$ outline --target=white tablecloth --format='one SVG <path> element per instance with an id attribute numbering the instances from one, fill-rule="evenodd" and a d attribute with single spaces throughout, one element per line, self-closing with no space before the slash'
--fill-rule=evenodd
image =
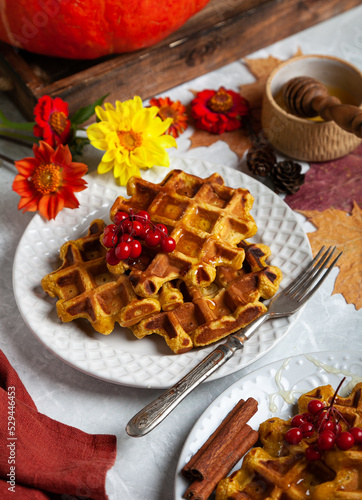
<path id="1" fill-rule="evenodd" d="M 33 215 L 29 213 L 21 214 L 17 209 L 19 197 L 11 188 L 16 169 L 4 161 L 0 167 L 1 180 L 0 185 L 0 260 L 1 264 L 0 283 L 0 347 L 18 372 L 40 411 L 53 418 L 91 433 L 111 433 L 117 435 L 118 451 L 116 463 L 107 478 L 107 488 L 111 500 L 169 500 L 173 498 L 173 487 L 177 461 L 185 439 L 198 418 L 216 396 L 245 374 L 270 362 L 301 353 L 350 349 L 362 351 L 361 322 L 362 312 L 357 310 L 340 295 L 331 295 L 338 268 L 333 271 L 323 286 L 308 303 L 298 322 L 283 341 L 270 352 L 250 366 L 238 372 L 213 382 L 205 383 L 191 394 L 163 423 L 147 436 L 136 439 L 128 436 L 124 429 L 129 418 L 158 395 L 162 391 L 125 387 L 98 380 L 76 370 L 58 359 L 37 340 L 25 324 L 15 304 L 12 285 L 12 267 L 15 251 L 22 233 Z M 300 46 L 304 54 L 325 54 L 338 56 L 362 69 L 362 7 L 359 7 L 257 52 L 248 57 L 265 57 L 271 55 L 285 59 L 293 55 Z M 163 94 L 187 104 L 193 98 L 191 91 L 223 86 L 236 90 L 243 84 L 251 83 L 254 79 L 240 60 L 212 73 L 200 77 Z M 189 149 L 192 131 L 190 127 L 178 140 L 178 148 L 172 155 L 203 159 L 247 171 L 245 166 L 224 142 L 219 141 L 208 147 Z M 29 155 L 29 150 L 1 142 L 0 151 L 16 160 Z M 4 94 L 0 94 L 0 108 L 8 116 L 21 121 L 21 116 Z M 94 150 L 90 147 L 83 158 L 93 169 L 96 164 Z M 301 219 L 307 231 L 313 229 Z"/>

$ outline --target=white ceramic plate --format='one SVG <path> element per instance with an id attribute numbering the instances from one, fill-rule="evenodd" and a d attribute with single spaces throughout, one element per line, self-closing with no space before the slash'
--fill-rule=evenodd
<path id="1" fill-rule="evenodd" d="M 258 411 L 249 422 L 252 428 L 257 430 L 261 422 L 274 416 L 288 420 L 293 414 L 293 408 L 299 396 L 319 386 L 330 384 L 336 389 L 340 381 L 346 376 L 346 380 L 339 392 L 341 396 L 347 395 L 355 384 L 362 381 L 362 354 L 352 352 L 322 352 L 291 357 L 272 363 L 250 373 L 236 382 L 220 395 L 205 411 L 196 423 L 189 435 L 182 450 L 176 470 L 174 496 L 174 500 L 182 500 L 183 495 L 190 483 L 182 476 L 181 471 L 184 466 L 220 424 L 225 417 L 240 399 L 255 398 L 258 402 Z M 233 470 L 240 469 L 240 461 Z"/>
<path id="2" fill-rule="evenodd" d="M 32 219 L 20 240 L 14 260 L 13 279 L 14 294 L 20 311 L 28 326 L 40 341 L 54 354 L 74 367 L 93 376 L 112 382 L 135 387 L 166 388 L 174 384 L 215 347 L 209 347 L 179 355 L 173 355 L 161 337 L 154 335 L 139 340 L 128 330 L 118 326 L 108 337 L 94 331 L 88 322 L 79 320 L 63 324 L 57 317 L 54 299 L 49 298 L 42 290 L 40 282 L 45 275 L 59 267 L 59 248 L 65 241 L 78 238 L 84 235 L 91 221 L 99 217 L 108 222 L 109 208 L 119 194 L 127 196 L 125 188 L 117 186 L 113 176 L 88 175 L 88 188 L 77 195 L 81 206 L 76 210 L 64 209 L 54 221 L 45 221 L 38 214 Z M 217 170 L 223 177 L 227 186 L 248 188 L 255 198 L 252 214 L 256 220 L 258 231 L 251 241 L 267 244 L 273 252 L 268 262 L 282 269 L 284 277 L 281 286 L 281 290 L 305 267 L 312 257 L 307 237 L 295 214 L 276 194 L 259 182 L 236 170 L 198 160 L 180 159 L 176 158 L 171 161 L 171 168 L 178 168 L 205 178 Z M 297 318 L 297 314 L 291 317 L 266 322 L 240 352 L 214 374 L 211 378 L 215 379 L 232 373 L 244 367 L 269 351 L 284 337 Z M 149 180 L 158 184 L 168 172 L 166 168 L 153 168 L 142 175 Z"/>

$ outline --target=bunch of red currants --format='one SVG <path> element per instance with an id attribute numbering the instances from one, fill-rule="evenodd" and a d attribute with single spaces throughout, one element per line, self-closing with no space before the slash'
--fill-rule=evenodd
<path id="1" fill-rule="evenodd" d="M 310 444 L 306 450 L 305 455 L 308 460 L 317 460 L 321 458 L 322 452 L 332 449 L 335 444 L 341 450 L 349 450 L 353 445 L 362 443 L 362 429 L 358 427 L 350 427 L 346 421 L 349 431 L 342 431 L 340 420 L 344 420 L 343 416 L 333 407 L 334 397 L 330 406 L 326 407 L 323 401 L 316 399 L 310 401 L 307 408 L 308 412 L 294 416 L 291 421 L 291 428 L 285 433 L 285 440 L 292 445 L 297 445 L 305 438 L 310 438 L 315 436 L 315 441 Z"/>
<path id="2" fill-rule="evenodd" d="M 156 224 L 153 223 L 148 212 L 141 210 L 134 214 L 132 208 L 129 215 L 125 212 L 117 212 L 114 217 L 114 223 L 106 226 L 103 235 L 103 244 L 107 249 L 106 258 L 108 265 L 117 265 L 121 260 L 136 259 L 142 254 L 142 248 L 141 239 L 149 247 L 155 247 L 159 246 L 163 252 L 170 253 L 175 249 L 176 243 L 174 239 L 168 235 L 168 230 L 166 226 L 160 223 Z"/>

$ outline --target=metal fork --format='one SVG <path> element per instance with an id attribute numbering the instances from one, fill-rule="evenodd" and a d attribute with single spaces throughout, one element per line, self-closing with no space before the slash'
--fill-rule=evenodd
<path id="1" fill-rule="evenodd" d="M 336 247 L 329 247 L 325 252 L 323 246 L 313 260 L 289 286 L 270 301 L 268 310 L 262 315 L 244 328 L 229 336 L 225 343 L 219 345 L 174 386 L 167 390 L 133 417 L 126 426 L 126 431 L 130 436 L 139 437 L 145 435 L 157 426 L 187 395 L 233 356 L 237 350 L 243 349 L 245 342 L 250 339 L 257 329 L 268 319 L 289 316 L 298 311 L 322 284 L 340 257 L 342 252 L 330 263 Z"/>

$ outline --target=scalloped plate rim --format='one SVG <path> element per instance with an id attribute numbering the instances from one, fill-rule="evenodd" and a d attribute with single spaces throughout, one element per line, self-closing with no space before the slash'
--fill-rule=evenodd
<path id="1" fill-rule="evenodd" d="M 65 231 L 62 242 L 80 236 L 79 230 L 100 214 L 104 213 L 108 216 L 109 207 L 118 194 L 126 195 L 125 187 L 116 186 L 113 176 L 101 176 L 89 173 L 86 177 L 90 188 L 96 191 L 103 190 L 107 198 L 101 205 L 96 207 L 92 197 L 97 196 L 88 189 L 79 193 L 80 208 L 73 210 L 66 209 L 60 213 L 55 221 L 46 221 L 37 213 L 29 223 L 20 240 L 15 254 L 13 266 L 13 286 L 16 303 L 26 324 L 39 341 L 58 358 L 82 372 L 106 381 L 132 387 L 158 388 L 167 388 L 175 383 L 209 352 L 214 348 L 216 344 L 181 355 L 137 354 L 131 353 L 104 344 L 103 339 L 98 340 L 84 336 L 86 355 L 92 354 L 97 344 L 102 360 L 84 360 L 77 349 L 76 353 L 81 359 L 76 359 L 73 351 L 63 346 L 72 341 L 72 328 L 77 328 L 68 323 L 43 322 L 36 319 L 37 310 L 46 308 L 46 300 L 35 293 L 20 278 L 23 267 L 27 265 L 23 253 L 23 246 L 30 234 L 35 231 L 46 230 L 51 237 L 57 231 L 65 230 L 67 218 L 74 218 L 78 222 L 73 233 Z M 171 169 L 180 169 L 198 175 L 198 169 L 205 169 L 204 177 L 218 171 L 224 178 L 226 186 L 231 184 L 230 179 L 236 178 L 242 187 L 246 187 L 253 193 L 253 189 L 261 194 L 255 196 L 254 208 L 260 204 L 263 196 L 271 196 L 271 208 L 277 210 L 282 209 L 293 221 L 296 234 L 302 241 L 295 252 L 304 256 L 304 260 L 311 257 L 309 241 L 294 212 L 270 189 L 255 179 L 237 170 L 221 165 L 196 159 L 172 158 L 170 169 L 156 167 L 147 171 L 144 177 L 153 182 L 160 182 Z M 295 316 L 269 321 L 262 326 L 259 333 L 246 346 L 243 353 L 239 351 L 230 361 L 211 376 L 208 381 L 214 380 L 238 371 L 267 353 L 281 341 L 299 317 L 300 311 Z M 262 351 L 253 352 L 257 343 L 257 336 L 264 334 L 263 326 L 269 324 L 268 328 L 276 338 L 270 340 L 260 347 Z M 117 367 L 121 367 L 124 373 L 115 372 L 108 358 L 116 357 Z M 35 302 L 35 308 L 25 308 L 24 294 Z M 90 197 L 93 203 L 87 211 L 81 201 Z M 151 365 L 153 370 L 158 370 L 161 376 L 150 374 L 148 370 Z M 45 331 L 51 328 L 58 336 L 53 337 Z M 258 227 L 257 237 L 263 237 L 257 217 Z M 277 257 L 275 256 L 268 261 L 273 265 Z M 286 230 L 285 234 L 289 238 L 294 235 Z M 43 255 L 34 254 L 35 261 Z M 166 364 L 171 364 L 172 368 L 167 371 Z M 288 278 L 285 275 L 280 289 Z M 50 267 L 42 276 L 51 271 Z M 294 274 L 299 271 L 298 264 Z M 40 246 L 44 243 L 36 240 Z M 61 243 L 56 247 L 58 251 Z M 35 286 L 40 284 L 31 283 Z"/>

